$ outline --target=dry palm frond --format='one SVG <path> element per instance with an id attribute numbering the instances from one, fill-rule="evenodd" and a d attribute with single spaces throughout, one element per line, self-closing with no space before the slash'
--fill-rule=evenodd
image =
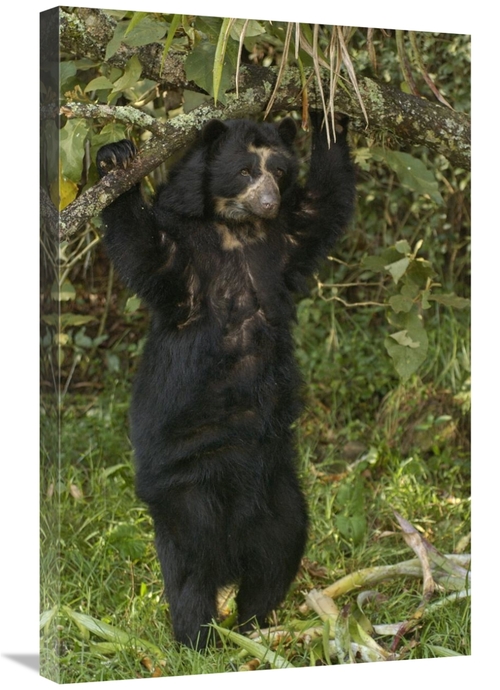
<path id="1" fill-rule="evenodd" d="M 450 108 L 453 108 L 439 91 L 427 71 L 424 64 L 422 57 L 418 48 L 415 31 L 410 31 L 409 34 L 410 41 L 414 54 L 417 65 L 422 76 L 430 89 L 439 102 Z"/>
<path id="2" fill-rule="evenodd" d="M 337 33 L 342 52 L 342 61 L 348 73 L 349 78 L 358 98 L 362 112 L 363 112 L 365 119 L 368 123 L 368 117 L 359 88 L 354 67 L 348 51 L 346 38 L 345 40 L 342 27 L 337 27 Z M 349 29 L 347 29 L 346 33 L 348 36 Z"/>
<path id="3" fill-rule="evenodd" d="M 354 67 L 348 49 L 348 43 L 352 35 L 352 29 L 348 27 L 320 27 L 319 23 L 312 26 L 298 23 L 288 23 L 286 29 L 281 63 L 274 89 L 267 106 L 264 117 L 268 115 L 274 104 L 277 92 L 282 82 L 284 70 L 288 62 L 292 35 L 295 43 L 294 58 L 301 74 L 302 86 L 302 98 L 306 105 L 302 111 L 307 111 L 308 103 L 306 86 L 310 79 L 314 79 L 315 86 L 318 92 L 325 118 L 325 122 L 330 121 L 332 125 L 327 127 L 327 135 L 329 142 L 331 132 L 335 138 L 334 114 L 335 116 L 334 103 L 335 93 L 338 85 L 342 67 L 346 70 L 347 76 L 358 98 L 361 109 L 367 122 L 368 119 L 358 84 Z M 313 74 L 306 80 L 300 55 L 301 51 L 311 58 L 313 63 Z M 328 99 L 325 95 L 323 76 L 322 72 L 329 74 Z M 327 47 L 325 52 L 320 45 L 327 41 Z M 303 115 L 303 126 L 305 129 L 305 119 Z"/>
<path id="4" fill-rule="evenodd" d="M 322 57 L 319 52 L 318 39 L 319 29 L 319 25 L 315 23 L 313 31 L 313 47 L 312 54 L 315 74 L 317 82 L 317 86 L 319 90 L 326 124 L 327 121 L 328 109 L 325 100 L 320 70 L 320 61 Z M 326 127 L 326 131 L 328 143 L 330 146 L 330 131 L 328 127 Z"/>
<path id="5" fill-rule="evenodd" d="M 288 56 L 292 32 L 293 27 L 293 23 L 288 23 L 286 33 L 284 45 L 282 58 L 275 86 L 267 107 L 264 114 L 264 118 L 266 118 L 270 111 L 275 100 L 277 91 L 281 82 L 284 69 L 287 63 Z"/>

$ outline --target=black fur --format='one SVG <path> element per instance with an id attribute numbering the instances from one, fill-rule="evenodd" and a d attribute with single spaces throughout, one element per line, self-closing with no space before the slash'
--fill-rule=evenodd
<path id="1" fill-rule="evenodd" d="M 292 292 L 299 290 L 351 218 L 354 201 L 354 176 L 346 140 L 347 118 L 342 119 L 336 141 L 329 149 L 319 115 L 314 115 L 310 173 L 304 189 L 296 184 L 297 162 L 292 148 L 296 125 L 288 118 L 277 127 L 245 120 L 207 123 L 197 144 L 171 172 L 170 179 L 151 208 L 144 203 L 138 186 L 120 197 L 103 212 L 108 253 L 125 282 L 148 304 L 152 314 L 150 332 L 134 388 L 131 410 L 131 433 L 137 465 L 136 485 L 138 496 L 148 504 L 155 525 L 156 543 L 176 638 L 183 643 L 204 647 L 209 639 L 207 625 L 216 615 L 216 592 L 223 584 L 238 584 L 237 607 L 242 627 L 254 618 L 261 624 L 284 597 L 297 571 L 306 541 L 307 519 L 305 502 L 296 476 L 292 425 L 300 411 L 300 378 L 294 359 L 290 328 L 295 312 Z M 121 142 L 101 148 L 97 161 L 101 173 L 126 164 L 135 153 L 134 144 Z"/>

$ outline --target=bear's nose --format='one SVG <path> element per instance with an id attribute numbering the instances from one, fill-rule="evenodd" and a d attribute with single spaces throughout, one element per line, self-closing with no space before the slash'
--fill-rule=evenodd
<path id="1" fill-rule="evenodd" d="M 279 200 L 276 195 L 269 193 L 263 195 L 260 200 L 262 209 L 266 216 L 269 217 L 273 215 L 277 212 L 279 205 Z"/>

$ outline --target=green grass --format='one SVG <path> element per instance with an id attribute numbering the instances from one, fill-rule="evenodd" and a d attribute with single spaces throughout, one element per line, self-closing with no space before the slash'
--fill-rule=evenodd
<path id="1" fill-rule="evenodd" d="M 316 638 L 282 642 L 273 650 L 295 667 L 338 662 L 329 655 L 327 630 L 316 614 L 304 608 L 304 595 L 312 589 L 323 589 L 348 573 L 416 558 L 396 524 L 395 510 L 442 553 L 453 553 L 470 532 L 470 485 L 467 431 L 467 367 L 464 347 L 454 344 L 466 342 L 467 326 L 454 318 L 441 319 L 439 332 L 433 332 L 436 355 L 425 376 L 400 387 L 382 347 L 376 338 L 377 324 L 369 324 L 370 315 L 337 314 L 330 303 L 310 303 L 301 307 L 297 351 L 307 384 L 307 407 L 297 429 L 300 470 L 309 505 L 311 525 L 305 564 L 278 614 L 279 623 L 292 630 L 314 627 L 324 631 Z M 41 672 L 62 683 L 149 677 L 157 673 L 167 676 L 238 671 L 250 658 L 238 643 L 224 638 L 219 647 L 200 654 L 174 644 L 154 546 L 151 519 L 134 494 L 132 452 L 127 435 L 127 411 L 131 384 L 126 377 L 107 378 L 101 394 L 67 394 L 63 402 L 60 443 L 54 433 L 54 412 L 47 397 L 42 423 L 42 462 L 41 501 L 42 563 L 41 612 L 58 611 L 41 629 Z M 425 658 L 451 653 L 470 654 L 470 598 L 429 609 L 397 647 L 402 659 Z M 380 597 L 363 604 L 363 612 L 374 625 L 405 621 L 415 613 L 422 600 L 422 579 L 402 577 L 376 585 Z M 102 637 L 76 621 L 74 614 L 83 614 L 117 629 L 118 633 Z M 350 612 L 349 622 L 360 615 L 355 591 L 336 600 L 339 609 Z M 450 593 L 435 591 L 430 605 Z M 378 643 L 389 648 L 392 637 L 381 637 Z M 263 669 L 273 663 L 268 659 L 259 665 Z M 60 452 L 60 466 L 53 461 Z"/>

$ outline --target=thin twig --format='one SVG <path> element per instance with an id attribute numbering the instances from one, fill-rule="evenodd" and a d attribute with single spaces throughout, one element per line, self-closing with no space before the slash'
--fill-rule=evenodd
<path id="1" fill-rule="evenodd" d="M 387 304 L 371 301 L 349 303 L 337 296 L 326 297 L 319 293 L 319 296 L 322 300 L 327 302 L 332 301 L 337 301 L 347 308 L 351 308 L 369 306 L 374 306 L 387 308 Z"/>

